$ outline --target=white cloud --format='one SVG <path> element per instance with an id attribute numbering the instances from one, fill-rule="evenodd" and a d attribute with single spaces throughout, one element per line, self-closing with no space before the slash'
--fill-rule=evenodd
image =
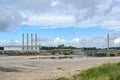
<path id="1" fill-rule="evenodd" d="M 116 44 L 120 43 L 120 38 L 118 38 L 114 40 L 115 45 Z"/>
<path id="2" fill-rule="evenodd" d="M 102 36 L 97 36 L 95 37 L 85 37 L 81 38 L 83 37 L 79 38 L 76 38 L 71 41 L 71 43 L 73 46 L 82 47 L 106 47 L 106 38 Z"/>
<path id="3" fill-rule="evenodd" d="M 55 7 L 56 6 L 58 5 L 58 1 L 54 0 L 53 2 L 52 0 L 51 6 Z"/>
<path id="4" fill-rule="evenodd" d="M 59 37 L 53 38 L 55 39 L 45 38 L 43 40 L 41 37 L 39 43 L 46 46 L 57 46 L 61 44 L 65 44 L 66 46 L 70 46 L 71 45 L 77 47 L 99 47 L 100 48 L 107 47 L 107 35 L 105 36 L 100 36 L 86 37 L 80 37 L 74 38 L 70 40 L 64 39 Z M 120 42 L 120 38 L 119 34 L 115 33 L 111 33 L 110 36 L 110 47 L 120 46 L 119 45 L 118 41 L 119 42 Z"/>
<path id="5" fill-rule="evenodd" d="M 38 26 L 48 27 L 49 25 L 50 28 L 54 26 L 57 27 L 63 27 L 72 26 L 76 23 L 75 22 L 74 16 L 68 15 L 69 16 L 63 15 L 58 15 L 46 14 L 42 15 L 38 14 L 39 15 L 32 14 L 34 15 L 25 15 L 23 16 L 27 17 L 27 21 L 22 23 L 24 25 Z"/>
<path id="6" fill-rule="evenodd" d="M 38 41 L 38 45 L 47 46 L 57 46 L 62 44 L 66 44 L 64 45 L 68 46 L 83 47 L 95 47 L 102 48 L 107 47 L 107 40 L 106 36 L 96 36 L 92 37 L 82 37 L 74 38 L 71 40 L 64 39 L 59 37 L 53 38 L 39 38 Z M 120 46 L 119 43 L 120 45 L 120 36 L 117 34 L 111 34 L 110 37 L 110 47 L 113 47 Z M 15 40 L 0 40 L 0 45 L 7 45 L 5 44 L 10 45 L 20 45 L 23 43 L 21 41 Z M 25 42 L 26 44 L 26 41 Z"/>
<path id="7" fill-rule="evenodd" d="M 65 42 L 65 40 L 60 38 L 61 37 L 58 37 L 53 40 L 53 44 L 57 45 L 62 44 L 66 43 Z"/>
<path id="8" fill-rule="evenodd" d="M 80 38 L 77 38 L 73 39 L 73 42 L 79 42 L 80 40 Z"/>
<path id="9" fill-rule="evenodd" d="M 15 40 L 0 40 L 0 45 L 4 46 L 5 45 L 21 45 L 21 41 Z"/>
<path id="10" fill-rule="evenodd" d="M 5 9 L 6 8 L 1 8 L 0 6 L 0 31 L 7 31 L 12 28 L 15 28 L 19 26 L 23 20 L 22 16 L 17 12 Z"/>
<path id="11" fill-rule="evenodd" d="M 0 25 L 3 25 L 4 23 L 4 27 L 0 27 L 0 31 L 3 31 L 8 29 L 9 27 L 10 29 L 11 24 L 14 25 L 23 25 L 23 23 L 28 25 L 37 26 L 48 26 L 49 28 L 53 28 L 54 25 L 54 28 L 65 27 L 69 27 L 73 26 L 78 27 L 93 27 L 91 26 L 104 27 L 110 29 L 120 29 L 120 24 L 119 26 L 120 18 L 120 14 L 119 16 L 120 10 L 120 0 L 105 0 L 107 1 L 99 0 L 33 0 L 16 0 L 18 1 L 12 0 L 0 0 L 0 10 L 3 9 L 0 14 L 0 17 L 2 17 L 0 20 Z M 21 18 L 25 17 L 24 18 L 24 19 Z M 14 16 L 14 20 L 13 18 Z M 10 14 L 7 14 L 8 13 Z"/>

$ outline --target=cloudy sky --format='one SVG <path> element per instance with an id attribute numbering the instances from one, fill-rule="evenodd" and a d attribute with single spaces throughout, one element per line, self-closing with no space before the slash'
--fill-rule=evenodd
<path id="1" fill-rule="evenodd" d="M 106 38 L 106 34 L 110 32 L 110 46 L 120 46 L 120 0 L 0 0 L 0 45 L 21 45 L 22 33 L 38 33 L 38 38 L 39 44 L 43 45 L 52 46 L 56 46 L 60 44 L 70 45 L 80 47 L 106 47 L 107 42 Z"/>

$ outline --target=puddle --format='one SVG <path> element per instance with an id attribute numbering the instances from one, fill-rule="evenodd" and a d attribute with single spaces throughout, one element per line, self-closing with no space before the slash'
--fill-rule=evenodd
<path id="1" fill-rule="evenodd" d="M 31 58 L 29 59 L 72 59 L 79 58 L 83 58 L 83 56 L 77 55 L 65 55 L 63 56 L 44 56 Z"/>

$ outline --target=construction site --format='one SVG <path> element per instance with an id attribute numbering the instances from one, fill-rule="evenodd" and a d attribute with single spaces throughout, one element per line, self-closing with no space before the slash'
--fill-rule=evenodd
<path id="1" fill-rule="evenodd" d="M 120 62 L 120 49 L 118 48 L 111 48 L 109 44 L 109 34 L 107 34 L 107 39 L 106 37 L 107 44 L 107 48 L 94 48 L 96 47 L 88 48 L 83 48 L 67 47 L 63 45 L 61 45 L 57 47 L 41 47 L 38 42 L 38 37 L 36 33 L 34 34 L 24 34 L 23 32 L 22 37 L 22 45 L 18 45 L 14 46 L 15 45 L 9 46 L 5 46 L 1 47 L 0 62 L 0 79 L 5 80 L 56 80 L 56 78 L 63 77 L 69 77 L 83 70 L 89 69 L 89 68 L 101 65 L 105 63 L 113 63 Z"/>
<path id="2" fill-rule="evenodd" d="M 16 56 L 19 55 L 19 56 L 22 55 L 79 55 L 84 57 L 85 56 L 94 56 L 98 57 L 113 56 L 119 56 L 120 54 L 120 49 L 119 47 L 115 47 L 113 48 L 109 47 L 110 45 L 110 37 L 108 32 L 106 39 L 107 43 L 107 45 L 106 43 L 107 48 L 103 48 L 87 47 L 80 48 L 69 46 L 71 47 L 67 47 L 63 45 L 64 46 L 60 45 L 63 47 L 43 47 L 39 44 L 41 43 L 38 43 L 38 35 L 37 33 L 33 34 L 34 33 L 28 34 L 29 33 L 25 34 L 23 32 L 22 37 L 22 45 L 7 45 L 2 47 L 0 53 L 2 55 Z"/>

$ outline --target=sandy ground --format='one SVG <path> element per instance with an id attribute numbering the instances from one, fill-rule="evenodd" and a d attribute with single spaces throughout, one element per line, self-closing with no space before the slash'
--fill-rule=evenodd
<path id="1" fill-rule="evenodd" d="M 88 58 L 66 59 L 39 59 L 39 56 L 11 56 L 3 57 L 4 56 L 0 57 L 0 80 L 53 80 L 58 77 L 62 77 L 63 76 L 68 77 L 82 70 L 88 69 L 88 68 L 100 65 L 104 63 L 113 62 L 120 62 L 120 57 L 109 57 L 93 58 Z"/>

